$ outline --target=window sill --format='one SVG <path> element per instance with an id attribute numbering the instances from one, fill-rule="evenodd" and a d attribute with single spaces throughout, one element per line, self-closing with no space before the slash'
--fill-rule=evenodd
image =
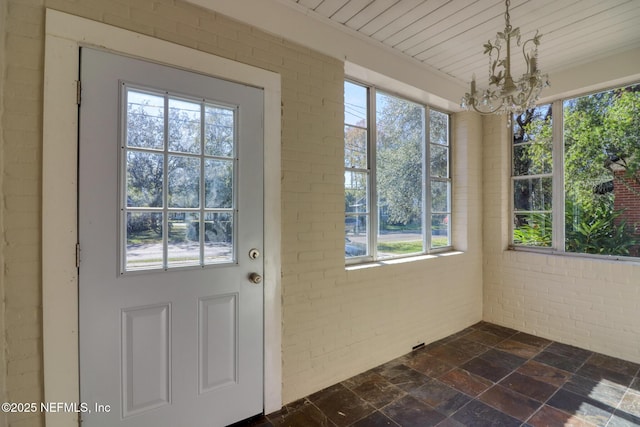
<path id="1" fill-rule="evenodd" d="M 582 259 L 588 259 L 609 262 L 619 262 L 640 265 L 640 258 L 634 257 L 628 257 L 616 255 L 603 255 L 567 252 L 561 251 L 551 248 L 531 247 L 510 245 L 507 251 L 519 252 L 523 252 L 539 254 L 550 256 L 558 256 Z"/>
<path id="2" fill-rule="evenodd" d="M 345 266 L 346 271 L 354 271 L 364 269 L 379 267 L 390 265 L 395 265 L 409 263 L 446 257 L 465 254 L 463 251 L 452 250 L 451 251 L 413 256 L 374 261 L 370 261 L 359 263 L 349 264 Z"/>

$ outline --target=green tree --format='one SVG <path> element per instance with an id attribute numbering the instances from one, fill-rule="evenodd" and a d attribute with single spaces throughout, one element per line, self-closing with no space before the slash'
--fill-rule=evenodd
<path id="1" fill-rule="evenodd" d="M 564 116 L 565 182 L 566 196 L 582 207 L 595 209 L 603 198 L 613 202 L 613 193 L 603 191 L 602 185 L 615 179 L 613 172 L 616 168 L 624 170 L 627 177 L 638 180 L 638 172 L 640 168 L 640 85 L 600 93 L 565 101 Z"/>
<path id="2" fill-rule="evenodd" d="M 640 85 L 636 85 L 564 101 L 563 116 L 566 251 L 577 252 L 626 255 L 636 240 L 626 228 L 625 222 L 621 217 L 623 212 L 614 210 L 614 185 L 625 185 L 629 189 L 628 180 L 634 180 L 640 184 Z M 527 111 L 516 118 L 514 129 L 514 175 L 548 173 L 551 169 L 552 127 L 550 109 L 548 118 L 540 119 L 537 109 Z M 527 244 L 548 244 L 549 234 L 535 226 L 535 218 L 531 219 L 532 226 L 518 226 L 514 232 L 514 241 Z M 531 142 L 519 148 L 518 143 Z M 623 174 L 613 172 L 624 170 Z"/>
<path id="3" fill-rule="evenodd" d="M 377 127 L 377 188 L 380 205 L 386 207 L 387 223 L 407 225 L 421 222 L 422 213 L 423 151 L 424 108 L 417 104 L 391 96 L 378 94 Z"/>

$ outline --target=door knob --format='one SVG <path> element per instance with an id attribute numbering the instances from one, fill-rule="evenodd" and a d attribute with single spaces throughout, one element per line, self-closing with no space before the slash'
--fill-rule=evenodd
<path id="1" fill-rule="evenodd" d="M 262 281 L 262 276 L 259 274 L 255 272 L 254 272 L 249 275 L 249 281 L 255 284 L 260 284 Z"/>

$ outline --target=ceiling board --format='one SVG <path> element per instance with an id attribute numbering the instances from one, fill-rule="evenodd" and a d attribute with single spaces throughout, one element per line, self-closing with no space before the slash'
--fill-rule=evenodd
<path id="1" fill-rule="evenodd" d="M 488 40 L 494 40 L 496 32 L 504 30 L 504 2 L 500 0 L 282 0 L 298 11 L 302 10 L 324 22 L 331 20 L 346 32 L 370 38 L 373 43 L 380 43 L 463 82 L 469 80 L 472 73 L 476 73 L 480 79 L 488 75 L 488 57 L 483 54 L 483 45 Z M 538 62 L 544 71 L 560 70 L 623 51 L 640 47 L 640 0 L 511 0 L 510 14 L 512 27 L 520 27 L 524 40 L 533 36 L 538 29 L 542 35 Z M 512 49 L 514 74 L 519 75 L 524 71 L 519 48 Z"/>

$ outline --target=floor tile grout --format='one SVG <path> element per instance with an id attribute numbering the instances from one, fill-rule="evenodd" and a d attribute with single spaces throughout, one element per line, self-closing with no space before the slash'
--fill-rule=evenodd
<path id="1" fill-rule="evenodd" d="M 640 365 L 486 322 L 480 322 L 470 327 L 306 397 L 301 400 L 307 404 L 284 405 L 287 409 L 264 417 L 268 424 L 255 424 L 256 427 L 323 427 L 329 425 L 369 427 L 369 422 L 388 420 L 396 427 L 420 427 L 445 423 L 481 426 L 494 421 L 522 427 L 550 417 L 573 418 L 603 426 L 612 422 L 617 412 L 640 427 L 640 391 L 636 394 L 632 388 L 640 372 Z M 616 393 L 608 398 L 606 387 L 601 398 L 593 389 L 586 398 L 584 387 L 608 378 L 614 383 L 618 379 L 628 383 L 623 387 L 611 387 Z M 619 410 L 628 393 L 637 396 L 639 413 L 635 414 L 636 402 L 632 400 L 627 411 Z M 472 411 L 485 411 L 498 419 L 473 418 Z M 327 411 L 344 416 L 344 423 L 334 424 Z M 595 410 L 581 409 L 580 402 L 596 402 Z M 324 422 L 307 418 L 319 413 L 325 418 Z M 509 385 L 504 380 L 516 373 Z M 535 388 L 528 395 L 527 386 Z M 305 424 L 295 424 L 302 418 Z M 346 401 L 339 402 L 338 395 Z"/>

